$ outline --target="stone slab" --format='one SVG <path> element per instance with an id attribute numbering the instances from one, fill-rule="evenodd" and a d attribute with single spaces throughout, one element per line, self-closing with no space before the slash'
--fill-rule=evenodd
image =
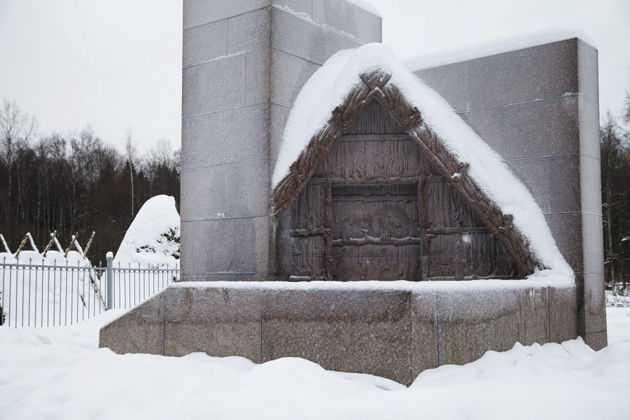
<path id="1" fill-rule="evenodd" d="M 164 354 L 164 334 L 165 312 L 164 299 L 167 294 L 161 293 L 155 297 L 144 303 L 105 326 L 99 331 L 99 343 L 105 344 L 100 347 L 107 347 L 118 354 L 137 353 Z"/>
<path id="2" fill-rule="evenodd" d="M 271 103 L 290 108 L 293 104 L 302 87 L 319 67 L 318 65 L 303 59 L 278 50 L 273 50 L 272 53 Z"/>
<path id="3" fill-rule="evenodd" d="M 439 340 L 438 293 L 429 291 L 424 293 L 417 293 L 412 295 L 411 300 L 411 327 L 412 331 L 411 344 L 411 365 L 412 371 L 416 374 L 424 370 L 438 367 L 440 365 Z"/>
<path id="4" fill-rule="evenodd" d="M 268 112 L 269 106 L 265 104 L 260 104 L 241 108 L 186 118 L 182 122 L 182 152 L 181 163 L 183 172 L 202 167 L 227 164 L 245 160 L 262 159 L 267 157 L 269 152 L 267 144 L 263 141 L 255 142 L 249 140 L 269 128 Z M 183 189 L 187 184 L 183 184 Z"/>
<path id="5" fill-rule="evenodd" d="M 485 109 L 461 113 L 460 115 L 464 121 L 498 153 L 502 154 L 502 113 L 500 109 Z"/>
<path id="6" fill-rule="evenodd" d="M 197 113 L 203 114 L 241 107 L 245 105 L 246 71 L 246 54 L 239 54 L 219 58 L 185 70 L 196 71 L 198 74 L 198 95 L 199 99 Z"/>
<path id="7" fill-rule="evenodd" d="M 344 0 L 312 0 L 312 16 L 315 21 L 326 25 L 343 32 L 350 34 L 357 39 L 358 43 L 382 42 L 382 18 L 352 2 Z"/>
<path id="8" fill-rule="evenodd" d="M 459 289 L 450 285 L 442 290 L 433 282 L 425 287 L 410 283 L 409 287 L 373 289 L 374 282 L 365 282 L 365 290 L 360 287 L 345 288 L 339 285 L 310 287 L 306 284 L 263 282 L 230 285 L 199 281 L 172 286 L 103 328 L 100 335 L 100 345 L 119 353 L 141 352 L 179 356 L 200 351 L 215 356 L 243 356 L 259 363 L 283 357 L 303 357 L 332 370 L 374 374 L 408 384 L 423 370 L 450 363 L 466 363 L 481 357 L 486 350 L 504 351 L 518 342 L 525 344 L 561 341 L 575 337 L 575 288 L 560 289 L 548 287 L 470 288 L 465 286 Z M 596 330 L 592 336 L 601 342 Z"/>
<path id="9" fill-rule="evenodd" d="M 469 62 L 460 62 L 417 71 L 415 73 L 421 80 L 440 93 L 457 112 L 469 111 L 469 86 L 468 82 L 469 68 Z"/>
<path id="10" fill-rule="evenodd" d="M 575 153 L 579 151 L 578 99 L 575 95 L 551 100 L 530 102 L 507 106 L 503 108 L 503 128 L 502 139 L 503 155 L 506 159 L 536 156 L 542 156 Z"/>
<path id="11" fill-rule="evenodd" d="M 223 20 L 183 31 L 183 66 L 184 68 L 205 62 L 220 56 L 226 55 L 228 51 L 228 29 L 227 20 Z"/>
<path id="12" fill-rule="evenodd" d="M 608 345 L 607 330 L 597 332 L 585 333 L 583 338 L 588 345 L 592 348 L 596 350 L 600 350 L 604 348 Z"/>
<path id="13" fill-rule="evenodd" d="M 470 89 L 470 109 L 499 106 L 560 97 L 566 93 L 578 93 L 578 70 L 577 38 L 537 46 L 476 59 L 470 61 L 469 85 Z"/>
<path id="14" fill-rule="evenodd" d="M 467 291 L 459 292 L 455 291 L 450 293 L 440 293 L 438 297 L 438 337 L 440 360 L 440 364 L 464 364 L 480 358 L 487 350 L 496 350 L 501 351 L 508 350 L 515 342 L 519 341 L 519 325 L 521 318 L 518 295 L 512 291 L 497 291 L 473 293 Z"/>
<path id="15" fill-rule="evenodd" d="M 575 288 L 568 288 L 564 289 L 554 288 L 547 288 L 548 295 L 549 315 L 549 339 L 553 342 L 563 342 L 577 338 L 577 296 Z"/>
<path id="16" fill-rule="evenodd" d="M 549 180 L 550 167 L 548 158 L 534 158 L 514 159 L 506 161 L 512 171 L 525 185 L 535 198 L 543 213 L 551 213 L 551 184 Z"/>
<path id="17" fill-rule="evenodd" d="M 183 117 L 187 117 L 216 112 L 224 110 L 239 108 L 245 105 L 246 77 L 246 54 L 242 53 L 237 55 L 220 57 L 197 65 L 188 67 L 183 70 L 183 98 L 182 113 Z"/>
<path id="18" fill-rule="evenodd" d="M 269 215 L 269 211 L 270 205 L 269 201 L 270 179 L 270 166 L 272 162 L 268 159 L 253 159 L 255 160 L 240 161 L 226 166 L 227 173 L 226 182 L 226 199 L 224 202 L 226 209 L 225 217 L 252 217 L 265 216 Z"/>
<path id="19" fill-rule="evenodd" d="M 310 61 L 320 65 L 336 52 L 343 49 L 354 48 L 361 44 L 353 37 L 329 27 L 323 27 L 309 19 L 290 13 L 285 10 L 277 8 L 272 8 L 271 35 L 271 44 L 273 48 Z"/>
<path id="20" fill-rule="evenodd" d="M 263 303 L 263 331 L 262 351 L 264 362 L 282 357 L 301 357 L 319 364 L 327 369 L 354 372 L 365 372 L 409 383 L 413 378 L 410 363 L 410 322 L 409 293 L 392 291 L 314 290 L 308 292 L 287 290 L 283 291 L 267 291 Z"/>
<path id="21" fill-rule="evenodd" d="M 246 105 L 264 104 L 268 104 L 270 100 L 271 89 L 270 84 L 271 48 L 262 47 L 249 51 L 246 55 L 246 80 L 245 101 Z"/>
<path id="22" fill-rule="evenodd" d="M 173 288 L 170 293 L 164 294 L 165 314 L 164 337 L 164 354 L 168 356 L 181 356 L 194 352 L 204 352 L 217 356 L 241 356 L 260 363 L 260 344 L 261 328 L 260 313 L 261 295 L 248 290 L 207 288 L 198 290 L 181 288 Z"/>
<path id="23" fill-rule="evenodd" d="M 264 273 L 268 266 L 268 262 L 270 257 L 270 239 L 271 225 L 272 221 L 270 216 L 259 216 L 261 217 L 246 218 L 235 220 L 235 234 L 242 244 L 248 244 L 235 249 L 235 267 L 239 267 L 243 272 L 256 273 Z"/>
<path id="24" fill-rule="evenodd" d="M 206 0 L 184 0 L 183 9 L 183 28 L 186 29 L 232 17 L 244 14 L 248 12 L 266 7 L 270 5 L 270 0 L 214 0 L 210 1 Z"/>
<path id="25" fill-rule="evenodd" d="M 232 54 L 240 52 L 252 50 L 257 48 L 270 46 L 270 8 L 266 7 L 233 17 L 227 20 L 228 24 L 228 53 Z"/>
<path id="26" fill-rule="evenodd" d="M 189 169 L 181 172 L 181 196 L 182 198 L 180 208 L 181 220 L 186 222 L 220 218 L 225 216 L 227 210 L 226 195 L 226 178 L 229 172 L 226 165 L 216 165 L 213 166 Z"/>

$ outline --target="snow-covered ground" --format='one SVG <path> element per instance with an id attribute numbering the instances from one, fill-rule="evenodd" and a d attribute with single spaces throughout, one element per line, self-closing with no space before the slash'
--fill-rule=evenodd
<path id="1" fill-rule="evenodd" d="M 16 329 L 0 328 L 0 418 L 5 419 L 260 419 L 423 419 L 630 419 L 630 341 L 626 340 L 630 329 L 630 308 L 609 308 L 611 346 L 599 352 L 591 351 L 580 339 L 558 344 L 516 346 L 506 353 L 489 352 L 478 361 L 462 366 L 445 366 L 422 373 L 409 388 L 388 380 L 371 376 L 327 371 L 315 364 L 301 359 L 287 358 L 258 365 L 239 357 L 218 358 L 195 354 L 180 358 L 146 355 L 116 355 L 109 350 L 97 348 L 98 328 L 123 312 L 111 311 L 75 326 L 55 329 Z"/>
<path id="2" fill-rule="evenodd" d="M 607 307 L 607 321 L 609 340 L 609 344 L 624 341 L 630 342 L 630 306 L 626 307 Z"/>

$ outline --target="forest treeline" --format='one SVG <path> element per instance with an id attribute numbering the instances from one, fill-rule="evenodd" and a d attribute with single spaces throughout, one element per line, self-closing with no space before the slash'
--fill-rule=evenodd
<path id="1" fill-rule="evenodd" d="M 136 212 L 148 198 L 158 194 L 167 194 L 175 197 L 179 204 L 179 151 L 173 151 L 168 142 L 161 140 L 148 152 L 141 154 L 135 148 L 131 135 L 127 136 L 125 151 L 121 152 L 105 142 L 89 127 L 76 134 L 40 134 L 34 117 L 20 111 L 16 104 L 5 101 L 0 109 L 0 229 L 13 253 L 27 232 L 31 232 L 36 244 L 41 248 L 48 242 L 50 232 L 57 230 L 57 236 L 64 247 L 70 242 L 71 235 L 79 232 L 79 242 L 85 245 L 94 230 L 96 234 L 89 257 L 95 263 L 104 260 L 106 251 L 116 251 Z"/>
<path id="2" fill-rule="evenodd" d="M 606 280 L 609 285 L 612 281 L 622 283 L 627 295 L 630 291 L 627 287 L 630 282 L 630 94 L 626 94 L 624 112 L 619 122 L 609 113 L 600 129 L 601 162 L 602 176 L 602 207 L 604 226 L 604 243 Z"/>

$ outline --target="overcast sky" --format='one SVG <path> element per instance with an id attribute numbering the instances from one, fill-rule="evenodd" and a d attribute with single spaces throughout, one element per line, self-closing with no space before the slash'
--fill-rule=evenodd
<path id="1" fill-rule="evenodd" d="M 15 100 L 20 108 L 37 116 L 42 132 L 61 131 L 77 131 L 89 123 L 104 140 L 122 147 L 129 131 L 142 150 L 148 149 L 157 139 L 166 138 L 179 148 L 180 134 L 181 73 L 181 0 L 0 0 L 0 99 Z M 384 22 L 384 41 L 403 59 L 527 36 L 534 34 L 563 31 L 585 33 L 599 50 L 600 80 L 600 108 L 620 115 L 625 90 L 630 90 L 630 0 L 484 0 L 466 1 L 444 0 L 368 0 L 381 12 Z"/>

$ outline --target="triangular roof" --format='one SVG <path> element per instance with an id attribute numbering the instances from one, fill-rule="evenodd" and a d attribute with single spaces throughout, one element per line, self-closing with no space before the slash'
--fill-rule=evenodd
<path id="1" fill-rule="evenodd" d="M 443 99 L 408 72 L 386 48 L 379 44 L 370 45 L 337 54 L 315 73 L 300 93 L 289 118 L 273 178 L 273 214 L 278 215 L 287 209 L 311 177 L 318 165 L 330 151 L 336 140 L 353 125 L 372 100 L 377 100 L 387 109 L 423 152 L 484 223 L 495 238 L 501 242 L 515 262 L 519 277 L 524 277 L 537 271 L 552 268 L 567 275 L 572 273 L 556 246 L 540 209 L 527 189 L 511 172 L 496 153 L 459 118 Z"/>

